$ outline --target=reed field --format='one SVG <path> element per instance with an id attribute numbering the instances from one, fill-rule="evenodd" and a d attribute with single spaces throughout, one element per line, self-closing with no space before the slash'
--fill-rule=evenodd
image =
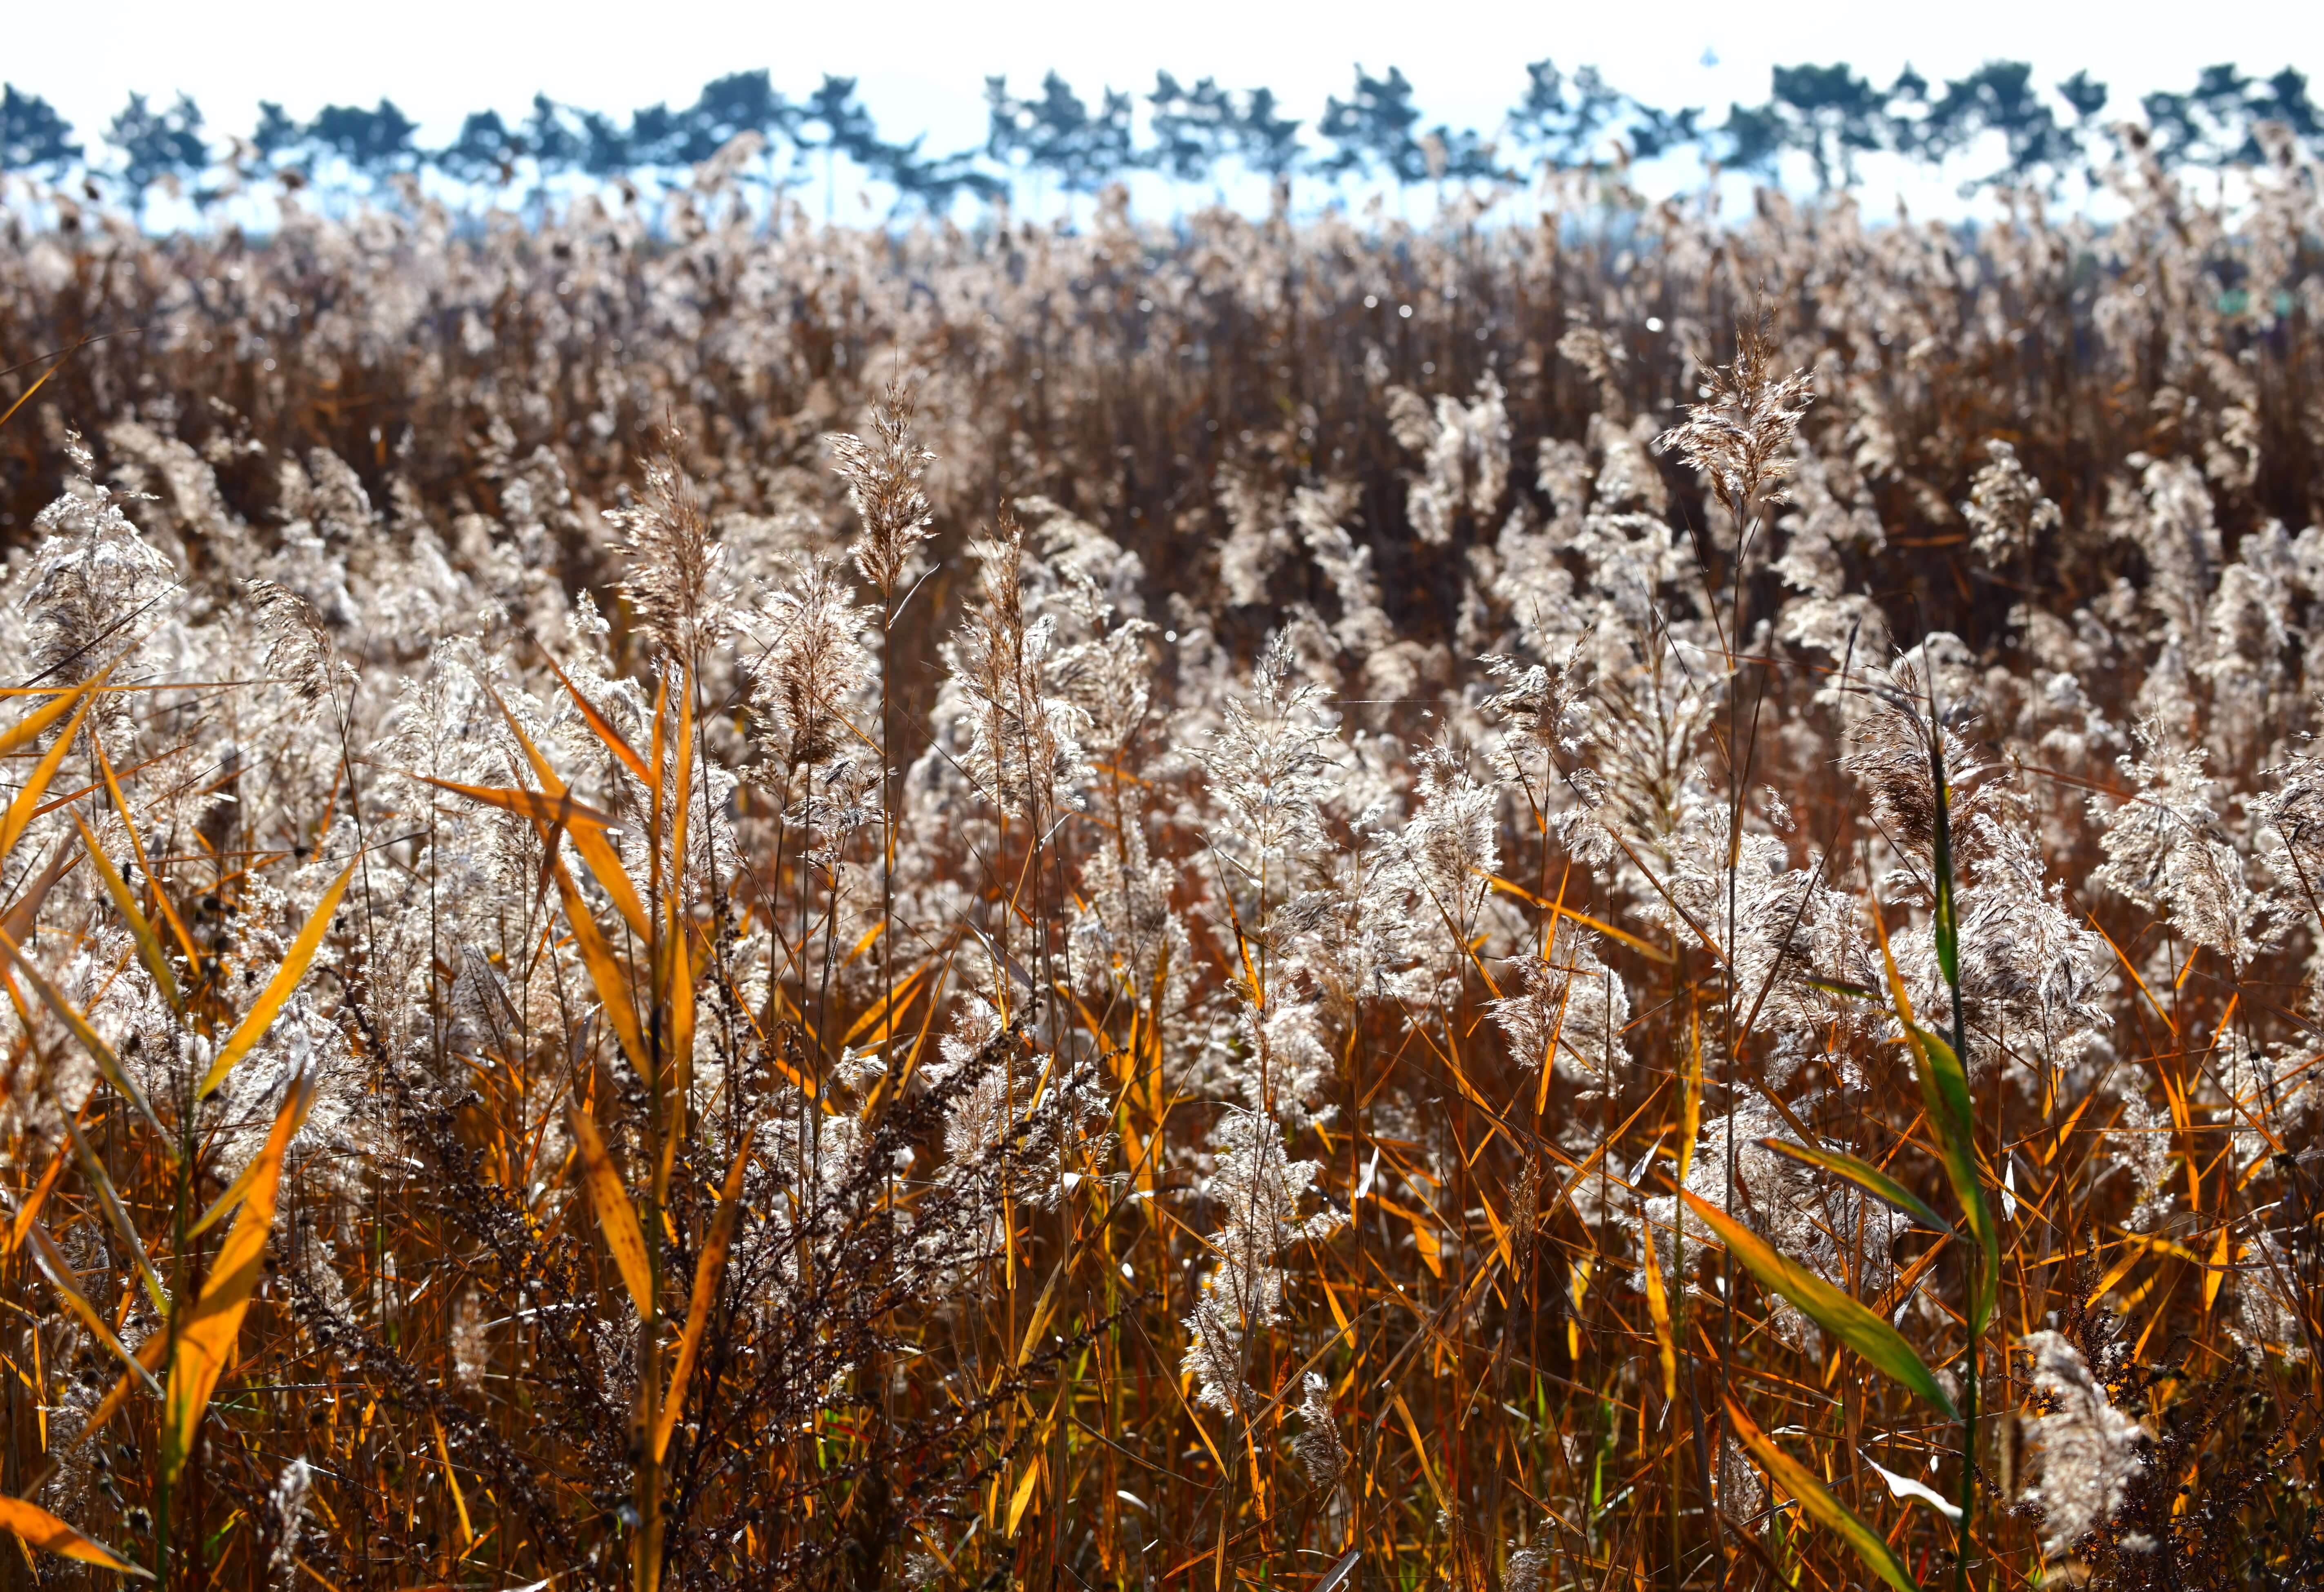
<path id="1" fill-rule="evenodd" d="M 530 218 L 286 198 L 278 229 L 153 235 L 97 205 L 0 212 L 0 986 L 1 1585 L 302 1587 L 1388 1590 L 2324 1586 L 2324 232 L 2314 160 L 2280 139 L 2236 192 L 2126 154 L 2104 222 L 2015 193 L 1980 227 L 1861 213 L 1849 198 L 1646 200 L 1613 170 L 1551 179 L 1524 210 L 1134 216 L 1119 194 L 1062 223 L 853 226 L 749 203 L 717 161 L 651 220 L 612 193 Z"/>

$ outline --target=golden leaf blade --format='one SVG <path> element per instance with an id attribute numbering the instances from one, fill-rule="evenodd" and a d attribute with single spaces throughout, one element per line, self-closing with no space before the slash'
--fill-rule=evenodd
<path id="1" fill-rule="evenodd" d="M 35 740 L 51 725 L 77 709 L 83 698 L 101 683 L 110 668 L 77 686 L 58 690 L 49 701 L 0 732 L 0 756 L 6 756 Z"/>
<path id="2" fill-rule="evenodd" d="M 1040 1464 L 1037 1455 L 1028 1465 L 1024 1476 L 1014 1491 L 1009 1511 L 1006 1536 L 1013 1538 L 1032 1500 L 1040 1477 Z"/>
<path id="3" fill-rule="evenodd" d="M 11 854 L 39 808 L 77 734 L 87 711 L 88 693 L 110 673 L 110 666 L 64 698 L 35 713 L 5 733 L 0 733 L 0 754 L 39 733 L 38 728 L 26 729 L 45 714 L 51 715 L 38 727 L 43 728 L 69 706 L 72 715 L 0 818 L 0 862 Z"/>
<path id="4" fill-rule="evenodd" d="M 635 1208 L 590 1113 L 576 1103 L 569 1114 L 583 1164 L 586 1190 L 607 1247 L 641 1315 L 650 1319 L 654 1307 L 650 1271 L 643 1233 Z"/>
<path id="5" fill-rule="evenodd" d="M 413 776 L 426 783 L 538 823 L 570 827 L 579 825 L 611 826 L 616 822 L 613 815 L 578 801 L 567 792 L 557 796 L 514 787 L 475 786 L 423 776 Z"/>
<path id="6" fill-rule="evenodd" d="M 1646 1302 L 1657 1345 L 1665 1402 L 1675 1402 L 1676 1364 L 1672 1317 L 1660 1265 L 1656 1243 L 1650 1229 L 1642 1234 Z"/>
<path id="7" fill-rule="evenodd" d="M 601 823 L 566 820 L 565 829 L 584 861 L 632 930 L 642 940 L 652 938 L 643 906 Z M 495 693 L 494 699 L 548 798 L 559 803 L 570 800 L 569 789 Z M 556 825 L 544 823 L 544 835 Z"/>
<path id="8" fill-rule="evenodd" d="M 32 1547 L 69 1559 L 150 1580 L 153 1578 L 152 1572 L 125 1560 L 117 1551 L 84 1535 L 52 1514 L 26 1501 L 0 1495 L 0 1525 Z"/>
<path id="9" fill-rule="evenodd" d="M 242 1321 L 263 1274 L 264 1255 L 275 1213 L 284 1157 L 312 1102 L 316 1085 L 312 1075 L 302 1072 L 292 1082 L 256 1161 L 258 1171 L 226 1238 L 214 1260 L 195 1305 L 178 1332 L 171 1359 L 162 1437 L 164 1473 L 174 1479 L 184 1466 L 213 1390 L 233 1358 Z"/>
<path id="10" fill-rule="evenodd" d="M 1880 1532 L 1846 1506 L 1804 1467 L 1780 1449 L 1731 1399 L 1726 1407 L 1734 1433 L 1759 1461 L 1773 1481 L 1798 1500 L 1808 1514 L 1845 1539 L 1873 1572 L 1899 1592 L 1920 1592 L 1919 1585 Z"/>
<path id="11" fill-rule="evenodd" d="M 171 1008 L 182 1015 L 185 1006 L 156 931 L 137 905 L 133 892 L 109 860 L 85 822 L 75 814 L 75 822 L 85 846 L 115 906 L 130 929 L 138 955 Z"/>
<path id="12" fill-rule="evenodd" d="M 629 744 L 586 696 L 553 658 L 544 654 L 546 661 L 570 695 L 588 727 L 600 741 L 642 784 L 652 785 L 651 775 L 644 760 Z"/>
<path id="13" fill-rule="evenodd" d="M 0 952 L 91 1056 L 104 1078 L 138 1109 L 156 1130 L 167 1150 L 171 1145 L 171 1136 L 164 1127 L 143 1090 L 82 1012 L 37 970 L 5 930 L 0 930 Z"/>
<path id="14" fill-rule="evenodd" d="M 662 1078 L 666 1097 L 662 1155 L 656 1180 L 656 1200 L 663 1198 L 686 1118 L 696 1022 L 696 992 L 688 945 L 688 926 L 673 899 L 666 940 L 667 971 L 665 1046 L 669 1063 Z"/>
<path id="15" fill-rule="evenodd" d="M 644 1041 L 629 982 L 604 935 L 562 862 L 552 858 L 551 870 L 576 947 L 608 1021 L 631 1063 L 641 1077 L 651 1075 Z"/>
<path id="16" fill-rule="evenodd" d="M 361 860 L 358 857 L 330 884 L 261 996 L 229 1036 L 201 1081 L 198 1095 L 207 1098 L 224 1083 L 231 1070 L 263 1036 L 303 977 Z"/>
<path id="17" fill-rule="evenodd" d="M 8 1253 L 23 1241 L 30 1227 L 37 1218 L 40 1210 L 60 1178 L 69 1152 L 68 1147 L 60 1146 L 51 1157 L 47 1170 L 23 1201 L 5 1238 L 0 1239 L 0 1254 Z"/>
<path id="18" fill-rule="evenodd" d="M 658 1409 L 650 1451 L 657 1463 L 662 1459 L 683 1403 L 687 1385 L 698 1356 L 741 1208 L 741 1197 L 755 1131 L 755 1124 L 743 1129 L 741 1145 L 728 1173 L 696 1265 L 686 1321 L 677 1350 L 668 1391 Z"/>
<path id="19" fill-rule="evenodd" d="M 203 961 L 189 932 L 171 901 L 145 851 L 134 821 L 101 741 L 94 742 L 98 766 L 109 797 L 129 839 L 132 851 L 152 889 L 155 901 L 191 968 L 199 969 Z"/>

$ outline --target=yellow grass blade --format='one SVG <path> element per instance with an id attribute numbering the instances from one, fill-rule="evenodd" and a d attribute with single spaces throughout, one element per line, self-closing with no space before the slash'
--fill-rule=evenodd
<path id="1" fill-rule="evenodd" d="M 513 787 L 476 786 L 414 775 L 426 783 L 540 824 L 570 827 L 580 825 L 611 826 L 615 821 L 613 815 L 578 801 L 567 792 L 556 796 Z"/>
<path id="2" fill-rule="evenodd" d="M 30 1226 L 37 1219 L 40 1209 L 61 1175 L 69 1153 L 65 1146 L 60 1146 L 51 1158 L 48 1169 L 26 1196 L 16 1212 L 4 1241 L 0 1241 L 0 1254 L 8 1253 L 23 1241 Z"/>
<path id="3" fill-rule="evenodd" d="M 456 1509 L 464 1547 L 474 1544 L 476 1536 L 448 1452 L 448 1447 L 440 1421 L 431 1413 L 430 1419 L 439 1458 Z"/>
<path id="4" fill-rule="evenodd" d="M 658 1410 L 650 1452 L 658 1463 L 664 1458 L 672 1431 L 682 1409 L 687 1382 L 698 1356 L 739 1213 L 755 1129 L 754 1124 L 744 1130 L 740 1146 L 732 1164 L 696 1265 L 686 1321 L 677 1350 L 668 1391 Z"/>
<path id="5" fill-rule="evenodd" d="M 88 1537 L 36 1505 L 15 1497 L 0 1495 L 0 1525 L 35 1549 L 148 1580 L 153 1579 L 152 1572 L 127 1560 L 113 1550 Z"/>
<path id="6" fill-rule="evenodd" d="M 170 1309 L 168 1292 L 119 1196 L 104 1164 L 89 1146 L 76 1120 L 68 1120 L 66 1127 L 72 1152 L 83 1175 L 97 1196 L 101 1209 L 139 1274 L 156 1312 L 166 1316 Z"/>
<path id="7" fill-rule="evenodd" d="M 32 1224 L 27 1235 L 34 1258 L 58 1294 L 90 1330 L 99 1342 L 159 1393 L 160 1384 L 120 1341 L 108 1324 L 81 1291 L 68 1259 L 59 1251 L 43 1226 L 36 1221 Z"/>
<path id="8" fill-rule="evenodd" d="M 81 705 L 84 698 L 111 672 L 109 668 L 73 687 L 59 689 L 46 703 L 0 732 L 0 756 L 6 756 L 34 741 L 51 726 Z"/>
<path id="9" fill-rule="evenodd" d="M 694 738 L 693 692 L 690 682 L 681 681 L 673 792 L 671 856 L 672 871 L 668 894 L 673 903 L 684 901 L 683 881 L 688 860 L 687 852 L 693 768 Z"/>
<path id="10" fill-rule="evenodd" d="M 302 1072 L 292 1082 L 258 1158 L 260 1169 L 223 1246 L 213 1261 L 198 1300 L 178 1335 L 171 1363 L 162 1435 L 164 1473 L 174 1479 L 190 1454 L 202 1416 L 218 1380 L 232 1361 L 244 1315 L 263 1273 L 264 1254 L 276 1209 L 284 1157 L 312 1102 L 315 1086 L 312 1075 Z"/>
<path id="11" fill-rule="evenodd" d="M 142 962 L 173 1010 L 183 1014 L 183 1000 L 156 932 L 139 906 L 131 889 L 107 857 L 85 822 L 76 815 L 75 821 L 85 847 L 115 908 L 128 926 Z"/>
<path id="12" fill-rule="evenodd" d="M 890 1013 L 899 1015 L 909 1008 L 913 992 L 921 978 L 927 971 L 927 964 L 924 963 L 910 971 L 884 996 L 866 1009 L 850 1027 L 842 1039 L 843 1047 L 852 1044 L 877 1023 L 883 1036 Z"/>
<path id="13" fill-rule="evenodd" d="M 63 365 L 64 358 L 59 357 L 10 404 L 5 412 L 0 412 L 0 426 L 5 426 L 24 404 L 30 400 Z"/>
<path id="14" fill-rule="evenodd" d="M 602 824 L 565 820 L 565 828 L 577 852 L 640 940 L 650 940 L 651 934 L 643 907 Z M 561 803 L 570 799 L 570 791 L 506 707 L 495 695 L 495 700 L 549 799 Z"/>
<path id="15" fill-rule="evenodd" d="M 109 797 L 129 839 L 132 851 L 152 891 L 155 901 L 176 938 L 190 969 L 199 969 L 203 961 L 189 930 L 176 909 L 144 851 L 134 821 L 101 741 L 92 737 L 100 771 Z"/>
<path id="16" fill-rule="evenodd" d="M 48 789 L 71 746 L 87 710 L 87 695 L 89 687 L 104 677 L 101 674 L 66 700 L 75 704 L 71 717 L 0 817 L 0 862 L 11 854 L 38 810 Z"/>
<path id="17" fill-rule="evenodd" d="M 164 1151 L 174 1159 L 175 1150 L 171 1136 L 161 1121 L 144 1092 L 86 1017 L 32 965 L 5 931 L 0 931 L 0 952 L 88 1053 L 107 1082 L 132 1102 L 159 1134 Z"/>
<path id="18" fill-rule="evenodd" d="M 686 1124 L 696 1017 L 696 989 L 691 964 L 688 926 L 673 897 L 667 942 L 668 985 L 666 991 L 666 1053 L 669 1063 L 663 1074 L 667 1098 L 662 1156 L 655 1184 L 658 1201 L 665 1193 L 675 1155 Z"/>
<path id="19" fill-rule="evenodd" d="M 651 1075 L 634 1001 L 627 979 L 563 863 L 552 859 L 551 869 L 576 944 L 607 1019 L 626 1055 L 641 1077 Z"/>
<path id="20" fill-rule="evenodd" d="M 2206 1267 L 2202 1287 L 2204 1310 L 2208 1313 L 2214 1306 L 2225 1279 L 2232 1268 L 2236 1252 L 2230 1227 L 2222 1226 L 2218 1236 L 2211 1256 Z"/>
<path id="21" fill-rule="evenodd" d="M 1654 1235 L 1650 1229 L 1643 1232 L 1641 1245 L 1644 1259 L 1646 1301 L 1657 1344 L 1665 1402 L 1675 1402 L 1676 1378 L 1675 1348 L 1673 1332 L 1672 1320 Z"/>
<path id="22" fill-rule="evenodd" d="M 1005 1536 L 1013 1538 L 1032 1500 L 1040 1477 L 1039 1458 L 1037 1454 L 1032 1458 L 1021 1480 L 1014 1491 L 1009 1511 Z"/>
<path id="23" fill-rule="evenodd" d="M 558 678 L 566 687 L 592 732 L 641 783 L 652 784 L 651 777 L 644 759 L 635 751 L 579 689 L 552 657 L 546 659 Z"/>
<path id="24" fill-rule="evenodd" d="M 320 944 L 332 917 L 361 860 L 358 857 L 330 884 L 261 996 L 229 1036 L 203 1079 L 198 1093 L 205 1099 L 223 1084 L 231 1070 L 263 1037 L 300 981 Z"/>
<path id="25" fill-rule="evenodd" d="M 576 1103 L 570 1111 L 571 1123 L 579 1149 L 588 1196 L 609 1250 L 641 1315 L 651 1318 L 654 1307 L 650 1265 L 641 1225 L 620 1174 L 589 1113 Z"/>
<path id="26" fill-rule="evenodd" d="M 1686 1184 L 1699 1134 L 1703 1074 L 1699 1010 L 1690 1009 L 1689 1046 L 1684 1054 L 1676 1182 L 1683 1187 Z"/>
<path id="27" fill-rule="evenodd" d="M 232 1214 L 246 1197 L 263 1168 L 263 1159 L 254 1157 L 228 1187 L 188 1229 L 187 1236 L 190 1240 Z"/>
<path id="28" fill-rule="evenodd" d="M 1653 961 L 1668 964 L 1673 959 L 1669 952 L 1637 936 L 1595 917 L 1563 905 L 1562 897 L 1554 903 L 1513 882 L 1478 869 L 1477 873 L 1493 888 L 1549 911 L 1555 916 L 1570 920 L 1625 944 Z"/>
<path id="29" fill-rule="evenodd" d="M 1919 1585 L 1880 1532 L 1848 1508 L 1804 1467 L 1778 1449 L 1738 1404 L 1729 1399 L 1726 1406 L 1733 1431 L 1766 1469 L 1771 1480 L 1799 1501 L 1808 1514 L 1842 1537 L 1877 1576 L 1899 1592 L 1920 1592 Z"/>

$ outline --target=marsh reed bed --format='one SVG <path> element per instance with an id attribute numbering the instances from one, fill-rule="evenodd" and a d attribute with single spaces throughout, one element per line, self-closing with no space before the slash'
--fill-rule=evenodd
<path id="1" fill-rule="evenodd" d="M 2235 209 L 2131 165 L 2107 226 L 2021 200 L 1975 233 L 1766 197 L 1747 216 L 1575 179 L 1529 220 L 1242 217 L 879 233 L 752 216 L 714 170 L 652 230 L 611 200 L 531 225 L 410 207 L 167 240 L 70 205 L 0 248 L 6 805 L 0 821 L 0 1289 L 10 1585 L 154 1577 L 170 1586 L 1073 1587 L 2301 1587 L 2317 1578 L 2324 767 L 2311 743 L 2324 661 L 2324 299 L 2314 171 L 2284 143 Z"/>

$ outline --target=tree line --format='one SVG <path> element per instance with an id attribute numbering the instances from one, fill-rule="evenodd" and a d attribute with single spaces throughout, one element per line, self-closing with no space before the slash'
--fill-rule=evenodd
<path id="1" fill-rule="evenodd" d="M 1701 106 L 1665 111 L 1612 87 L 1593 67 L 1566 74 L 1546 59 L 1529 65 L 1524 94 L 1490 131 L 1429 124 L 1399 69 L 1376 76 L 1358 67 L 1348 97 L 1331 96 L 1313 124 L 1291 115 L 1268 88 L 1227 89 L 1207 76 L 1189 84 L 1165 71 L 1143 96 L 1108 88 L 1090 102 L 1054 71 L 1027 96 L 1000 77 L 987 78 L 988 134 L 982 145 L 941 153 L 883 137 L 852 78 L 827 75 L 804 97 L 787 97 L 761 69 L 712 79 L 689 106 L 652 105 L 621 118 L 539 96 L 513 125 L 493 109 L 469 115 L 448 144 L 425 146 L 413 120 L 386 97 L 374 106 L 328 105 L 303 122 L 267 101 L 248 134 L 214 138 L 191 96 L 165 106 L 135 93 L 95 141 L 86 141 L 45 98 L 9 85 L 0 91 L 0 171 L 102 182 L 136 208 L 165 181 L 202 205 L 222 195 L 224 172 L 374 184 L 429 170 L 468 189 L 497 192 L 575 176 L 606 182 L 668 178 L 708 159 L 747 133 L 763 139 L 770 180 L 833 179 L 839 160 L 895 190 L 900 207 L 943 212 L 965 195 L 993 202 L 1027 177 L 1054 194 L 1085 195 L 1141 170 L 1180 184 L 1223 184 L 1238 173 L 1271 179 L 1359 178 L 1397 185 L 1519 181 L 1545 169 L 1585 170 L 1692 152 L 1708 165 L 1775 177 L 1790 155 L 1827 191 L 1854 181 L 1860 156 L 1880 152 L 1933 165 L 1975 149 L 1992 162 L 1961 185 L 2028 184 L 2053 190 L 2074 173 L 2089 174 L 2133 142 L 2168 168 L 2222 168 L 2264 160 L 2271 124 L 2287 144 L 2324 155 L 2324 125 L 2304 75 L 2290 67 L 2262 79 L 2227 64 L 2202 69 L 2190 90 L 2141 96 L 2135 122 L 2087 71 L 2043 86 L 2027 62 L 1997 61 L 1939 85 L 1907 68 L 1884 88 L 1843 64 L 1775 67 L 1765 103 L 1732 106 L 1715 122 Z"/>

